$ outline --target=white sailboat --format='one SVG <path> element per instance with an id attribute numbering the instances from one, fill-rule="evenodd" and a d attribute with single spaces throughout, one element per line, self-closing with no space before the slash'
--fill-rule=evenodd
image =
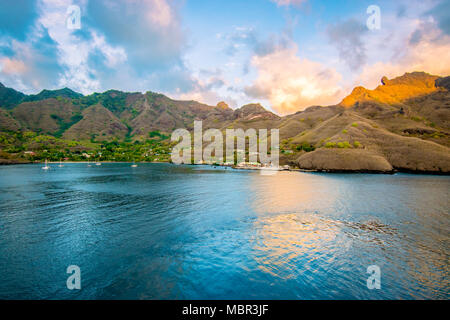
<path id="1" fill-rule="evenodd" d="M 45 166 L 41 168 L 44 170 L 47 170 L 51 168 L 47 165 L 47 158 L 45 161 Z"/>
<path id="2" fill-rule="evenodd" d="M 90 160 L 88 160 L 88 162 L 87 167 L 91 167 Z"/>
<path id="3" fill-rule="evenodd" d="M 60 164 L 57 166 L 61 168 L 65 166 L 62 164 L 61 158 L 60 160 Z"/>
<path id="4" fill-rule="evenodd" d="M 134 160 L 133 163 L 131 166 L 133 168 L 139 167 L 138 166 L 135 162 Z"/>
<path id="5" fill-rule="evenodd" d="M 102 165 L 101 162 L 97 162 L 96 165 L 97 166 L 101 166 Z"/>

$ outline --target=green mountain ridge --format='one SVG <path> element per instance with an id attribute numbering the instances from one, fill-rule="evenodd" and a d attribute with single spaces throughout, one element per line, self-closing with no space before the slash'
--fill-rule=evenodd
<path id="1" fill-rule="evenodd" d="M 2 107 L 8 109 L 13 107 L 19 104 L 26 96 L 26 95 L 11 88 L 9 88 L 5 87 L 1 82 L 0 84 L 0 107 Z"/>

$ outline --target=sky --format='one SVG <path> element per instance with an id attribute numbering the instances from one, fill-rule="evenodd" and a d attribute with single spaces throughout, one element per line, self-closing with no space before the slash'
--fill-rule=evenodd
<path id="1" fill-rule="evenodd" d="M 28 94 L 37 93 L 44 89 L 56 89 L 67 87 L 85 94 L 113 89 L 135 92 L 153 91 L 163 93 L 174 99 L 194 100 L 212 105 L 224 100 L 233 109 L 249 103 L 258 103 L 280 115 L 290 114 L 314 105 L 329 105 L 338 103 L 358 85 L 374 90 L 384 75 L 391 79 L 407 72 L 422 71 L 441 76 L 450 75 L 450 0 L 399 0 L 393 1 L 335 0 L 85 0 L 1 0 L 0 5 L 0 83 Z"/>

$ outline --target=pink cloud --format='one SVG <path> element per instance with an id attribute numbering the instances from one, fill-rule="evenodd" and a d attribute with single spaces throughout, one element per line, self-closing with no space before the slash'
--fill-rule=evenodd
<path id="1" fill-rule="evenodd" d="M 307 1 L 308 0 L 270 0 L 275 3 L 279 6 L 291 6 L 289 5 L 299 6 L 303 3 Z"/>
<path id="2" fill-rule="evenodd" d="M 281 114 L 287 114 L 302 110 L 311 105 L 325 105 L 337 103 L 341 95 L 341 88 L 339 84 L 341 80 L 341 75 L 334 69 L 313 61 L 307 59 L 303 59 L 297 56 L 297 47 L 294 45 L 288 48 L 281 48 L 271 53 L 264 56 L 254 56 L 251 61 L 252 65 L 258 71 L 258 76 L 253 85 L 246 88 L 246 93 L 250 96 L 257 98 L 267 99 L 271 104 L 273 110 Z"/>
<path id="3" fill-rule="evenodd" d="M 1 72 L 10 75 L 19 75 L 24 73 L 28 70 L 24 62 L 20 60 L 15 59 L 11 59 L 7 57 L 0 59 L 0 68 Z"/>

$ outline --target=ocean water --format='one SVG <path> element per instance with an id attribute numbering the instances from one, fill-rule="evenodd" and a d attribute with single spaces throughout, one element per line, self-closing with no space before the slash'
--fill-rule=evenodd
<path id="1" fill-rule="evenodd" d="M 0 166 L 0 299 L 450 299 L 449 261 L 450 245 L 450 177 L 400 174 L 388 175 L 281 172 L 271 176 L 262 175 L 257 171 L 245 171 L 203 166 L 178 166 L 167 164 L 140 164 L 136 169 L 127 164 L 106 164 L 89 167 L 84 164 L 66 164 L 62 169 L 55 165 L 46 173 L 40 165 Z M 66 285 L 68 265 L 78 265 L 81 271 L 81 290 L 69 290 Z M 381 288 L 372 290 L 367 288 L 367 267 L 376 264 L 381 270 Z"/>

